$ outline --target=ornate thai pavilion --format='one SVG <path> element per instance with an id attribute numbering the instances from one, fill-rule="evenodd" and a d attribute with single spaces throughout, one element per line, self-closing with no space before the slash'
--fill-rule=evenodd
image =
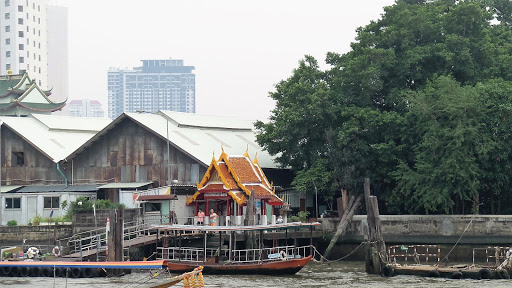
<path id="1" fill-rule="evenodd" d="M 196 205 L 196 214 L 199 207 L 206 212 L 213 208 L 217 214 L 227 216 L 241 216 L 243 213 L 243 207 L 247 205 L 248 198 L 254 192 L 255 205 L 261 209 L 255 214 L 266 215 L 267 205 L 274 206 L 279 206 L 283 205 L 283 200 L 276 196 L 274 187 L 266 178 L 258 162 L 256 157 L 252 161 L 247 152 L 239 156 L 229 156 L 223 151 L 218 160 L 214 157 L 201 182 L 197 184 L 197 192 L 187 200 L 187 205 Z"/>
<path id="2" fill-rule="evenodd" d="M 50 114 L 50 113 L 61 109 L 66 105 L 66 101 L 58 103 L 51 101 L 49 98 L 51 91 L 44 91 L 37 85 L 35 80 L 31 79 L 27 73 L 20 75 L 14 75 L 0 76 L 0 115 L 5 116 L 26 116 L 31 113 L 34 114 Z"/>

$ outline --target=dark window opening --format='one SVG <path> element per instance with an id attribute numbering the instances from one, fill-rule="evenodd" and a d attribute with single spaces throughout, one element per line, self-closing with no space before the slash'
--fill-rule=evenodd
<path id="1" fill-rule="evenodd" d="M 23 166 L 24 164 L 24 152 L 12 152 L 16 157 L 16 165 L 19 166 Z"/>
<path id="2" fill-rule="evenodd" d="M 145 212 L 152 212 L 161 211 L 161 203 L 145 203 Z"/>
<path id="3" fill-rule="evenodd" d="M 5 205 L 6 209 L 20 209 L 21 207 L 21 198 L 5 198 Z"/>
<path id="4" fill-rule="evenodd" d="M 57 209 L 60 208 L 60 197 L 44 197 L 44 208 L 53 208 Z"/>

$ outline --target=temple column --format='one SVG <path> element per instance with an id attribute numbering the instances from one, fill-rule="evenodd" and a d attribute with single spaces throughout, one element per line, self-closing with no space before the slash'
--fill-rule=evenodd
<path id="1" fill-rule="evenodd" d="M 227 199 L 226 204 L 226 226 L 231 226 L 230 219 L 230 199 Z"/>

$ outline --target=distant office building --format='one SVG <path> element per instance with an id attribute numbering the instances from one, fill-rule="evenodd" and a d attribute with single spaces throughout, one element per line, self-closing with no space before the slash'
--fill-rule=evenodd
<path id="1" fill-rule="evenodd" d="M 74 117 L 104 117 L 104 111 L 100 102 L 96 100 L 82 99 L 84 100 L 73 100 L 68 103 L 68 115 Z"/>
<path id="2" fill-rule="evenodd" d="M 141 111 L 154 113 L 160 110 L 165 110 L 191 113 L 195 113 L 195 74 L 191 73 L 195 66 L 184 66 L 183 60 L 142 60 L 142 67 L 138 67 L 131 70 L 124 70 L 112 67 L 108 73 L 108 116 L 113 119 L 125 112 L 134 112 Z"/>
<path id="3" fill-rule="evenodd" d="M 48 88 L 51 88 L 55 99 L 53 100 L 63 100 L 68 99 L 68 8 L 63 6 L 59 1 L 52 0 L 47 7 L 47 26 L 48 30 L 47 34 L 48 56 Z"/>
<path id="4" fill-rule="evenodd" d="M 36 84 L 43 89 L 47 89 L 48 85 L 47 78 L 48 56 L 47 43 L 47 0 L 5 0 L 0 2 L 0 75 L 6 75 L 8 70 L 11 69 L 14 75 L 22 75 L 27 71 L 36 80 Z"/>

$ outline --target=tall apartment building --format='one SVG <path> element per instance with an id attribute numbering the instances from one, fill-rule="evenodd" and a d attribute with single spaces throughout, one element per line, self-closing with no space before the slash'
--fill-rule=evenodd
<path id="1" fill-rule="evenodd" d="M 57 100 L 63 101 L 69 98 L 68 93 L 68 8 L 66 7 L 60 2 L 56 0 L 52 0 L 47 7 L 47 26 L 48 30 L 47 34 L 48 66 L 48 85 L 52 90 L 53 96 L 52 100 L 56 101 Z"/>
<path id="2" fill-rule="evenodd" d="M 84 100 L 72 100 L 67 104 L 68 108 L 68 115 L 74 117 L 100 117 L 100 118 L 104 117 L 104 111 L 100 102 L 96 100 L 82 99 Z"/>
<path id="3" fill-rule="evenodd" d="M 47 78 L 48 56 L 47 45 L 47 0 L 4 0 L 0 2 L 0 75 L 6 75 L 10 68 L 14 74 L 23 74 L 24 71 L 29 72 L 31 76 L 41 88 L 47 89 L 48 85 Z"/>
<path id="4" fill-rule="evenodd" d="M 183 60 L 167 59 L 169 60 L 142 60 L 142 67 L 137 67 L 130 70 L 125 70 L 112 67 L 108 73 L 108 116 L 113 119 L 125 112 L 134 112 L 141 111 L 154 113 L 160 110 L 166 110 L 191 113 L 195 113 L 195 75 L 192 71 L 195 66 L 184 66 Z"/>

